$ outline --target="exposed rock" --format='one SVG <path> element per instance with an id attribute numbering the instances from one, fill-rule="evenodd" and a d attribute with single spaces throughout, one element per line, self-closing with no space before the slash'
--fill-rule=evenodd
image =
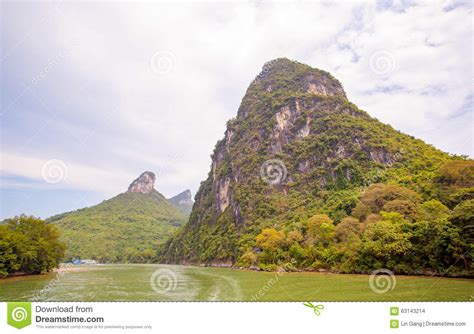
<path id="1" fill-rule="evenodd" d="M 390 165 L 394 163 L 394 159 L 391 154 L 382 149 L 371 149 L 369 152 L 371 159 L 376 162 L 379 163 L 386 165 Z"/>
<path id="2" fill-rule="evenodd" d="M 154 173 L 153 172 L 145 171 L 136 179 L 131 183 L 129 187 L 127 192 L 138 193 L 145 193 L 143 194 L 151 193 L 154 189 L 154 183 L 156 178 Z"/>
<path id="3" fill-rule="evenodd" d="M 217 180 L 216 184 L 217 192 L 216 196 L 217 204 L 218 209 L 219 207 L 220 212 L 222 212 L 226 209 L 230 202 L 230 198 L 229 191 L 230 179 L 228 178 L 223 179 L 225 180 Z"/>
<path id="4" fill-rule="evenodd" d="M 307 172 L 310 170 L 310 162 L 307 160 L 302 160 L 304 161 L 299 161 L 297 167 L 298 171 L 306 173 Z"/>
<path id="5" fill-rule="evenodd" d="M 300 116 L 301 110 L 300 105 L 298 99 L 292 103 L 288 104 L 290 105 L 283 106 L 275 116 L 276 120 L 276 123 L 273 130 L 273 137 L 271 149 L 272 153 L 278 153 L 282 151 L 282 146 L 287 143 L 291 141 L 292 138 L 300 136 L 298 130 L 296 136 L 293 130 L 295 123 L 296 119 Z M 309 127 L 301 133 L 303 134 L 306 132 L 306 135 L 309 134 Z M 309 126 L 309 120 L 307 120 Z"/>
<path id="6" fill-rule="evenodd" d="M 308 117 L 304 126 L 299 129 L 296 136 L 298 138 L 303 138 L 309 135 L 310 133 L 310 118 Z"/>
<path id="7" fill-rule="evenodd" d="M 339 159 L 343 159 L 349 156 L 349 154 L 347 152 L 345 147 L 341 145 L 338 145 L 335 150 L 334 155 Z"/>
<path id="8" fill-rule="evenodd" d="M 313 75 L 308 75 L 305 79 L 307 87 L 307 92 L 315 94 L 330 96 L 339 95 L 345 95 L 344 91 L 342 86 L 333 85 L 333 80 L 329 78 L 319 76 L 317 77 Z"/>
<path id="9" fill-rule="evenodd" d="M 188 214 L 191 212 L 194 202 L 192 198 L 192 195 L 190 190 L 186 190 L 168 199 L 171 203 L 180 209 L 183 213 Z"/>
<path id="10" fill-rule="evenodd" d="M 229 129 L 226 130 L 225 137 L 226 149 L 228 153 L 229 150 L 229 146 L 231 141 L 234 134 L 234 130 L 229 128 Z"/>

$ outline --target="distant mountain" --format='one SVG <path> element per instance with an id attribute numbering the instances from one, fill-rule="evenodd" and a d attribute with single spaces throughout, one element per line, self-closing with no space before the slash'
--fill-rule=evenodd
<path id="1" fill-rule="evenodd" d="M 154 189 L 155 175 L 151 172 L 144 172 L 130 184 L 127 192 L 118 195 L 97 205 L 72 212 L 61 214 L 51 217 L 47 221 L 57 226 L 61 231 L 61 239 L 66 243 L 66 260 L 71 260 L 77 257 L 84 259 L 95 259 L 101 262 L 146 262 L 153 261 L 158 247 L 178 229 L 185 222 L 186 216 L 160 193 Z"/>
<path id="2" fill-rule="evenodd" d="M 340 82 L 329 73 L 285 58 L 280 58 L 267 63 L 245 92 L 235 119 L 228 120 L 224 138 L 215 145 L 209 174 L 198 190 L 189 221 L 163 247 L 161 261 L 173 263 L 224 263 L 242 266 L 258 266 L 262 269 L 288 268 L 329 269 L 350 272 L 360 272 L 384 266 L 402 272 L 418 273 L 423 270 L 442 273 L 454 263 L 468 269 L 471 262 L 465 256 L 469 241 L 467 227 L 472 225 L 473 196 L 474 192 L 473 161 L 450 155 L 409 135 L 404 134 L 372 117 L 349 101 Z M 405 255 L 412 248 L 409 264 Z"/>
<path id="3" fill-rule="evenodd" d="M 190 190 L 186 190 L 168 199 L 171 203 L 177 207 L 184 213 L 187 215 L 191 214 L 192 207 L 194 203 Z"/>

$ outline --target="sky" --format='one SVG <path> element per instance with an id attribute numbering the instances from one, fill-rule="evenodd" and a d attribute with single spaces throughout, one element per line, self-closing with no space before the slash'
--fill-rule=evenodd
<path id="1" fill-rule="evenodd" d="M 301 2 L 172 2 L 88 2 L 63 0 L 52 2 L 1 2 L 1 31 L 1 94 L 0 219 L 24 213 L 43 217 L 92 205 L 125 191 L 130 183 L 144 171 L 153 171 L 157 177 L 155 188 L 168 197 L 190 188 L 194 195 L 210 169 L 210 156 L 216 142 L 223 137 L 226 121 L 234 117 L 246 89 L 267 61 L 280 57 L 287 57 L 330 72 L 342 83 L 350 101 L 381 121 L 450 153 L 474 156 L 473 129 L 473 4 L 469 1 L 447 1 Z"/>

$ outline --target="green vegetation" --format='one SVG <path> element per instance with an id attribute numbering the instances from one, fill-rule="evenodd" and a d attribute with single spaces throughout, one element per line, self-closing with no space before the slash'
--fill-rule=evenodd
<path id="1" fill-rule="evenodd" d="M 122 263 L 126 262 L 139 263 L 155 262 L 157 249 L 185 221 L 185 215 L 177 208 L 170 203 L 158 191 L 154 190 L 150 193 L 123 193 L 113 198 L 95 206 L 56 216 L 49 218 L 48 222 L 58 227 L 61 232 L 61 240 L 67 245 L 65 260 L 70 261 L 76 258 L 93 259 L 105 263 Z"/>
<path id="2" fill-rule="evenodd" d="M 196 195 L 196 201 L 188 223 L 165 244 L 160 253 L 160 260 L 170 263 L 196 263 L 231 262 L 243 267 L 258 266 L 264 270 L 326 269 L 348 273 L 366 272 L 384 267 L 399 273 L 451 275 L 474 275 L 470 253 L 473 241 L 474 162 L 463 157 L 449 155 L 411 136 L 403 134 L 371 117 L 348 101 L 340 83 L 328 73 L 283 58 L 269 63 L 251 84 L 242 100 L 237 117 L 228 122 L 225 138 L 217 143 L 212 156 L 212 169 Z M 277 184 L 269 184 L 259 175 L 263 162 L 278 158 L 284 165 L 287 177 Z"/>
<path id="3" fill-rule="evenodd" d="M 325 269 L 348 273 L 354 272 L 363 273 L 380 268 L 390 268 L 398 273 L 411 274 L 434 273 L 442 275 L 472 275 L 472 260 L 469 254 L 472 247 L 472 235 L 463 232 L 468 220 L 472 223 L 472 209 L 459 209 L 459 205 L 452 211 L 440 202 L 434 199 L 419 204 L 420 196 L 409 189 L 392 185 L 376 184 L 370 186 L 362 195 L 353 212 L 354 217 L 345 217 L 337 225 L 327 214 L 316 214 L 298 226 L 288 226 L 278 230 L 274 228 L 264 228 L 239 261 L 238 265 L 246 266 L 259 264 L 262 269 L 278 267 L 291 270 L 295 267 L 312 270 Z M 469 200 L 461 203 L 462 208 L 473 200 Z M 469 216 L 459 220 L 461 210 L 461 216 Z"/>
<path id="4" fill-rule="evenodd" d="M 7 219 L 0 227 L 0 277 L 4 277 L 13 274 L 37 274 L 49 271 L 58 266 L 64 255 L 64 246 L 59 240 L 59 233 L 56 227 L 46 224 L 44 221 L 31 216 L 21 216 L 10 219 Z"/>
<path id="5" fill-rule="evenodd" d="M 433 198 L 423 201 L 421 195 L 405 187 L 380 183 L 371 185 L 363 192 L 349 215 L 337 222 L 330 218 L 332 212 L 317 214 L 294 223 L 280 225 L 276 228 L 264 228 L 255 238 L 247 241 L 241 248 L 244 253 L 236 264 L 245 267 L 259 265 L 262 270 L 274 269 L 280 267 L 290 271 L 299 268 L 310 270 L 324 269 L 347 273 L 365 273 L 378 268 L 390 268 L 395 272 L 404 274 L 473 275 L 473 266 L 471 252 L 473 247 L 474 199 L 466 199 L 456 204 L 447 196 L 444 204 L 438 199 Z M 453 161 L 445 164 L 439 169 L 430 185 L 424 185 L 434 194 L 454 192 L 447 189 L 442 177 L 446 172 L 461 166 L 468 168 L 474 166 L 474 161 Z M 460 186 L 455 177 L 450 185 L 463 193 L 473 184 L 468 182 Z M 457 174 L 459 178 L 466 178 L 466 174 Z"/>

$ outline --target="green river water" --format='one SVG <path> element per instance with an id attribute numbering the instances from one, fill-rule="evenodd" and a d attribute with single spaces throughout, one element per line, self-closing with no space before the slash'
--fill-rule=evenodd
<path id="1" fill-rule="evenodd" d="M 64 268 L 64 272 L 33 276 L 13 277 L 0 280 L 0 301 L 253 301 L 418 301 L 474 301 L 474 280 L 469 279 L 408 276 L 383 277 L 373 281 L 371 289 L 370 275 L 352 275 L 317 273 L 273 273 L 237 270 L 226 268 L 199 267 L 171 265 L 152 265 L 123 264 L 117 265 L 72 266 Z"/>

